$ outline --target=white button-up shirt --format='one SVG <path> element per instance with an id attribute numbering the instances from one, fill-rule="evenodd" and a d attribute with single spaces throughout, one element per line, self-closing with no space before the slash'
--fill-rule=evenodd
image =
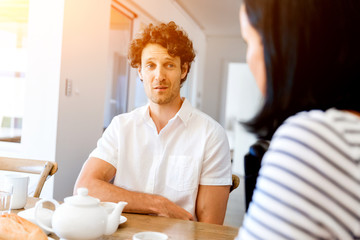
<path id="1" fill-rule="evenodd" d="M 97 143 L 97 148 L 89 155 L 109 162 L 117 169 L 114 184 L 128 190 L 162 195 L 188 211 L 195 217 L 195 205 L 199 185 L 232 185 L 231 170 L 231 164 L 229 146 L 225 131 L 218 123 L 205 114 L 196 109 L 185 99 L 179 111 L 158 134 L 156 127 L 149 114 L 149 105 L 141 107 L 129 113 L 122 114 L 114 117 L 111 123 Z"/>

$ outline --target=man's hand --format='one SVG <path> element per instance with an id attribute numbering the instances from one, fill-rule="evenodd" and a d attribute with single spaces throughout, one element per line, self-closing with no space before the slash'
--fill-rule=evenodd
<path id="1" fill-rule="evenodd" d="M 158 216 L 160 216 L 174 218 L 186 220 L 195 220 L 191 213 L 188 212 L 179 206 L 167 199 L 167 198 L 158 195 L 156 196 L 155 205 L 156 209 L 154 209 L 154 210 Z"/>

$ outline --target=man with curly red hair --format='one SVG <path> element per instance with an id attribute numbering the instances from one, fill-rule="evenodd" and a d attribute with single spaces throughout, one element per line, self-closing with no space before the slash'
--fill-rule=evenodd
<path id="1" fill-rule="evenodd" d="M 224 129 L 215 121 L 205 114 L 192 107 L 188 100 L 180 96 L 180 88 L 186 79 L 195 55 L 192 42 L 184 31 L 173 22 L 154 25 L 150 23 L 131 43 L 128 56 L 131 66 L 137 69 L 149 101 L 147 105 L 136 109 L 129 113 L 121 114 L 115 117 L 98 142 L 97 147 L 92 153 L 84 165 L 76 184 L 75 190 L 79 187 L 88 187 L 90 195 L 97 197 L 103 201 L 128 201 L 125 211 L 130 212 L 143 213 L 175 218 L 222 224 L 225 214 L 231 181 L 231 166 L 229 146 Z"/>

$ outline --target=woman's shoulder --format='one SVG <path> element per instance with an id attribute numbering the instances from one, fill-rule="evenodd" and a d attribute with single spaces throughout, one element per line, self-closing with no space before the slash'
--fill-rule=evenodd
<path id="1" fill-rule="evenodd" d="M 332 145 L 331 141 L 335 140 L 334 136 L 339 135 L 333 128 L 331 122 L 331 118 L 326 111 L 316 110 L 300 112 L 286 119 L 282 125 L 276 131 L 271 141 L 269 149 L 273 152 L 285 152 L 289 155 L 298 157 L 311 152 L 318 151 L 318 149 L 327 146 Z"/>
<path id="2" fill-rule="evenodd" d="M 272 138 L 270 148 L 290 149 L 290 146 L 296 146 L 295 150 L 296 154 L 302 154 L 307 151 L 299 152 L 298 149 L 300 148 L 304 150 L 319 151 L 324 152 L 324 149 L 340 149 L 350 154 L 354 157 L 360 154 L 359 148 L 355 146 L 360 146 L 360 118 L 347 111 L 334 109 L 333 108 L 326 111 L 315 110 L 300 112 L 288 118 L 277 130 Z"/>
<path id="3" fill-rule="evenodd" d="M 317 110 L 312 110 L 308 111 L 303 111 L 296 114 L 286 119 L 285 124 L 297 122 L 325 122 L 330 119 L 329 118 L 327 111 Z"/>
<path id="4" fill-rule="evenodd" d="M 325 111 L 320 110 L 316 110 L 306 111 L 300 112 L 286 119 L 276 132 L 275 135 L 283 134 L 289 131 L 304 131 L 311 132 L 319 134 L 326 134 L 327 132 L 331 132 L 338 135 L 345 135 L 349 128 L 360 128 L 360 118 L 351 113 L 347 111 L 332 108 Z"/>
<path id="5" fill-rule="evenodd" d="M 326 129 L 330 120 L 325 111 L 317 110 L 312 110 L 310 111 L 306 111 L 300 112 L 286 119 L 282 125 L 278 128 L 274 135 L 273 139 L 275 139 L 285 135 L 289 137 L 300 137 L 302 136 L 301 132 L 321 132 Z"/>
<path id="6" fill-rule="evenodd" d="M 339 110 L 333 108 L 325 111 L 319 110 L 313 110 L 300 112 L 286 119 L 276 132 L 275 135 L 283 134 L 290 131 L 291 132 L 296 131 L 294 132 L 304 131 L 316 133 L 321 134 L 329 131 L 334 132 L 341 132 L 340 126 L 343 125 L 341 119 L 348 121 L 354 121 L 354 119 L 351 115 L 345 111 Z"/>

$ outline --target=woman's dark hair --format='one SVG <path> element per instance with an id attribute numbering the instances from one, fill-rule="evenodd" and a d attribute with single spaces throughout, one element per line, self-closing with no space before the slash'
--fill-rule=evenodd
<path id="1" fill-rule="evenodd" d="M 270 139 L 275 131 L 282 123 L 288 117 L 302 111 L 314 109 L 326 110 L 332 108 L 360 111 L 360 0 L 244 0 L 245 8 L 250 23 L 259 33 L 263 42 L 266 71 L 266 90 L 264 102 L 262 108 L 253 119 L 245 123 L 246 128 L 262 138 Z"/>
<path id="2" fill-rule="evenodd" d="M 166 24 L 162 22 L 158 25 L 149 24 L 130 44 L 130 46 L 128 54 L 128 58 L 132 67 L 137 68 L 141 66 L 141 57 L 142 51 L 148 43 L 154 43 L 158 44 L 167 49 L 169 55 L 173 57 L 179 56 L 181 61 L 181 67 L 184 63 L 188 63 L 188 73 L 190 70 L 191 64 L 195 57 L 195 52 L 193 48 L 193 43 L 188 37 L 187 33 L 172 21 Z M 181 80 L 181 84 L 186 81 L 187 75 Z"/>

